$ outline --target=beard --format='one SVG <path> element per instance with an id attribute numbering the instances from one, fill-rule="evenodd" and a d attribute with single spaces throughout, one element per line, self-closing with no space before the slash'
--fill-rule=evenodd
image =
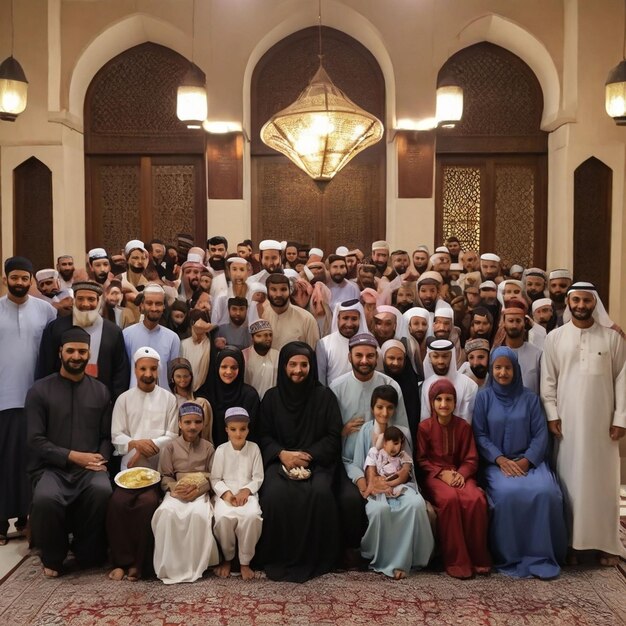
<path id="1" fill-rule="evenodd" d="M 588 320 L 592 317 L 593 313 L 593 309 L 584 309 L 582 310 L 570 309 L 571 311 L 572 317 L 578 320 L 584 321 Z"/>
<path id="2" fill-rule="evenodd" d="M 515 329 L 509 329 L 505 330 L 507 336 L 512 339 L 517 339 L 521 337 L 524 331 L 523 329 L 513 328 Z"/>
<path id="3" fill-rule="evenodd" d="M 409 309 L 414 307 L 414 303 L 410 302 L 406 303 L 398 303 L 395 305 L 398 310 L 402 313 L 404 313 L 409 310 Z"/>
<path id="4" fill-rule="evenodd" d="M 83 373 L 88 363 L 87 359 L 82 359 L 78 360 L 74 359 L 62 359 L 62 365 L 65 371 L 70 374 L 75 375 Z"/>
<path id="5" fill-rule="evenodd" d="M 469 366 L 472 372 L 477 378 L 481 380 L 485 378 L 488 372 L 488 367 L 484 365 L 481 364 L 473 366 Z"/>
<path id="6" fill-rule="evenodd" d="M 346 277 L 346 274 L 331 274 L 331 278 L 333 282 L 337 284 L 341 284 Z"/>
<path id="7" fill-rule="evenodd" d="M 269 296 L 268 294 L 268 300 L 271 305 L 280 308 L 284 307 L 287 303 L 290 297 L 286 296 Z"/>
<path id="8" fill-rule="evenodd" d="M 7 284 L 8 291 L 16 298 L 21 298 L 27 295 L 29 291 L 29 286 Z"/>
<path id="9" fill-rule="evenodd" d="M 226 266 L 226 260 L 222 257 L 209 257 L 209 265 L 212 269 L 217 271 L 221 271 L 225 270 Z"/>
<path id="10" fill-rule="evenodd" d="M 140 274 L 144 272 L 145 271 L 145 267 L 141 266 L 137 266 L 129 265 L 128 268 L 132 273 L 136 274 Z"/>
<path id="11" fill-rule="evenodd" d="M 557 304 L 564 304 L 565 302 L 566 297 L 566 293 L 560 293 L 558 294 L 550 294 L 550 297 L 553 302 Z"/>
<path id="12" fill-rule="evenodd" d="M 60 270 L 59 273 L 63 280 L 67 282 L 71 280 L 74 274 L 74 269 L 70 270 Z"/>
<path id="13" fill-rule="evenodd" d="M 543 292 L 539 291 L 541 292 L 533 293 L 527 292 L 528 297 L 530 298 L 531 302 L 535 302 L 537 300 L 545 297 Z"/>
<path id="14" fill-rule="evenodd" d="M 108 272 L 99 272 L 101 273 L 94 274 L 95 281 L 99 284 L 103 285 L 107 280 L 108 276 Z"/>
<path id="15" fill-rule="evenodd" d="M 80 311 L 74 305 L 73 312 L 73 321 L 75 325 L 83 328 L 92 326 L 97 320 L 100 315 L 98 309 L 93 310 L 89 311 Z"/>

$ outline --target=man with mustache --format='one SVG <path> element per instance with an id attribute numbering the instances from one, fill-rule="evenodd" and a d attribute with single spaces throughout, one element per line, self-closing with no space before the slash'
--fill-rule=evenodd
<path id="1" fill-rule="evenodd" d="M 211 296 L 214 298 L 226 292 L 228 287 L 225 270 L 226 270 L 226 258 L 228 255 L 228 242 L 225 237 L 217 235 L 212 237 L 207 240 L 207 257 L 209 269 L 213 277 L 211 288 Z"/>
<path id="2" fill-rule="evenodd" d="M 88 261 L 89 269 L 95 282 L 96 282 L 104 287 L 112 277 L 111 270 L 111 265 L 106 250 L 103 248 L 93 248 L 88 253 Z"/>
<path id="3" fill-rule="evenodd" d="M 95 282 L 74 282 L 74 301 L 72 315 L 58 318 L 46 327 L 41 340 L 36 378 L 43 378 L 60 369 L 61 365 L 59 350 L 63 333 L 73 326 L 82 327 L 88 334 L 92 343 L 86 373 L 96 378 L 106 385 L 114 402 L 120 394 L 127 390 L 129 385 L 130 371 L 129 361 L 126 352 L 122 330 L 114 323 L 100 316 L 100 304 L 103 291 L 101 285 Z"/>
<path id="4" fill-rule="evenodd" d="M 476 383 L 480 389 L 485 384 L 487 377 L 490 352 L 490 343 L 485 339 L 476 338 L 467 340 L 464 348 L 468 360 L 459 368 L 459 373 L 464 374 Z"/>
<path id="5" fill-rule="evenodd" d="M 160 449 L 168 442 L 178 437 L 178 410 L 176 398 L 171 392 L 159 386 L 161 355 L 154 349 L 145 345 L 133 352 L 135 386 L 122 394 L 115 403 L 111 427 L 111 436 L 115 456 L 119 459 L 122 470 L 134 467 L 157 468 Z M 150 522 L 159 502 L 159 483 L 153 486 L 135 490 L 118 488 L 114 492 L 108 506 L 106 527 L 114 568 L 108 576 L 113 580 L 121 580 L 126 574 L 129 580 L 137 580 L 144 573 L 151 570 L 153 547 L 154 543 Z"/>
<path id="6" fill-rule="evenodd" d="M 85 567 L 103 564 L 107 555 L 104 520 L 111 489 L 107 466 L 111 450 L 111 409 L 109 392 L 103 384 L 84 373 L 89 359 L 90 337 L 82 328 L 72 327 L 62 334 L 60 351 L 61 371 L 36 382 L 26 396 L 25 410 L 28 426 L 28 442 L 30 450 L 29 474 L 34 484 L 31 518 L 32 544 L 40 549 L 45 577 L 55 578 L 62 573 L 64 561 L 70 548 L 69 533 L 73 536 L 71 549 L 79 565 Z"/>
<path id="7" fill-rule="evenodd" d="M 26 473 L 26 425 L 24 413 L 24 403 L 27 392 L 34 380 L 40 340 L 46 325 L 56 318 L 56 310 L 49 302 L 28 295 L 33 276 L 33 264 L 24 257 L 14 256 L 6 260 L 4 266 L 7 295 L 0 299 L 0 377 L 2 381 L 0 388 L 0 545 L 6 545 L 10 519 L 17 518 L 16 529 L 19 533 L 24 530 L 30 503 L 30 489 Z"/>

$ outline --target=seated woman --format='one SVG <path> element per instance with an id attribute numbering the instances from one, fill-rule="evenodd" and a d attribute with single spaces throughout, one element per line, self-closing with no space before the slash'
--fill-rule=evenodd
<path id="1" fill-rule="evenodd" d="M 305 342 L 290 342 L 281 349 L 279 358 L 277 386 L 267 391 L 262 402 L 258 427 L 258 440 L 265 468 L 265 478 L 260 491 L 260 502 L 264 520 L 261 538 L 257 548 L 257 555 L 269 579 L 302 582 L 330 571 L 334 568 L 339 552 L 341 530 L 338 509 L 333 490 L 333 483 L 341 452 L 340 443 L 342 421 L 336 397 L 331 391 L 319 383 L 315 353 Z M 311 471 L 310 478 L 303 480 L 293 480 L 287 476 L 283 467 L 288 471 L 297 468 L 305 468 Z"/>
<path id="2" fill-rule="evenodd" d="M 565 559 L 567 540 L 562 494 L 557 482 L 546 462 L 548 434 L 545 416 L 538 395 L 523 387 L 520 367 L 515 353 L 509 347 L 500 347 L 491 352 L 489 380 L 477 394 L 472 423 L 479 453 L 485 465 L 483 477 L 489 503 L 493 510 L 490 537 L 491 550 L 495 567 L 502 573 L 517 577 L 555 578 L 560 572 L 559 563 Z"/>
<path id="3" fill-rule="evenodd" d="M 491 568 L 491 559 L 487 547 L 488 511 L 485 494 L 477 485 L 475 478 L 478 466 L 478 456 L 471 426 L 464 420 L 453 414 L 456 401 L 456 392 L 453 384 L 445 378 L 433 383 L 429 391 L 429 399 L 432 410 L 431 417 L 420 423 L 418 433 L 418 465 L 421 471 L 420 484 L 426 497 L 434 505 L 437 512 L 439 543 L 444 566 L 449 575 L 458 578 L 469 578 L 475 574 L 487 574 Z"/>
<path id="4" fill-rule="evenodd" d="M 161 486 L 165 494 L 164 499 L 153 515 L 151 525 L 155 540 L 153 563 L 156 575 L 165 583 L 193 582 L 201 577 L 205 570 L 218 562 L 218 548 L 212 532 L 213 511 L 208 493 L 210 488 L 209 469 L 214 453 L 213 445 L 202 438 L 204 415 L 202 407 L 193 402 L 185 402 L 179 408 L 179 427 L 181 435 L 164 446 L 159 459 L 159 471 L 162 475 Z"/>
<path id="5" fill-rule="evenodd" d="M 369 524 L 361 543 L 361 554 L 370 561 L 370 568 L 396 579 L 404 578 L 411 568 L 423 567 L 427 565 L 434 547 L 434 541 L 424 499 L 419 493 L 412 471 L 408 482 L 400 483 L 401 477 L 388 481 L 380 476 L 373 485 L 367 485 L 363 469 L 368 452 L 388 426 L 393 425 L 393 416 L 398 403 L 398 395 L 395 389 L 389 385 L 380 385 L 372 391 L 371 406 L 374 419 L 365 422 L 357 435 L 354 457 L 351 461 L 344 460 L 349 476 L 361 475 L 356 481 L 357 486 L 366 500 L 366 511 Z M 412 456 L 410 435 L 408 429 L 399 427 L 404 435 L 404 451 Z M 396 497 L 392 496 L 393 488 L 401 483 L 405 488 L 402 494 Z M 379 499 L 378 494 L 388 496 Z"/>

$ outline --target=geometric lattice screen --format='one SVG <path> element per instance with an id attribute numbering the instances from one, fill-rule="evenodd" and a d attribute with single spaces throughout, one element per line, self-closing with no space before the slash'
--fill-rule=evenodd
<path id="1" fill-rule="evenodd" d="M 481 169 L 473 167 L 447 165 L 442 168 L 443 182 L 442 200 L 443 208 L 443 237 L 456 236 L 460 240 L 462 248 L 466 250 L 480 250 Z"/>

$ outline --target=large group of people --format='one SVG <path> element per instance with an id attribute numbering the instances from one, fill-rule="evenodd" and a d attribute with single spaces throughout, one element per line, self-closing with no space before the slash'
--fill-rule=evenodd
<path id="1" fill-rule="evenodd" d="M 331 254 L 302 243 L 263 240 L 257 252 L 247 239 L 230 254 L 227 239 L 214 235 L 201 247 L 182 234 L 175 244 L 131 240 L 122 252 L 90 249 L 83 269 L 68 254 L 58 258 L 57 267 L 36 269 L 27 257 L 13 256 L 4 262 L 6 293 L 0 301 L 0 545 L 7 544 L 11 520 L 17 536 L 27 534 L 48 578 L 67 570 L 69 552 L 79 567 L 110 565 L 109 578 L 132 581 L 154 575 L 167 584 L 196 581 L 209 571 L 224 578 L 237 571 L 248 581 L 263 571 L 270 579 L 302 582 L 336 569 L 367 568 L 397 580 L 430 565 L 462 579 L 497 571 L 515 577 L 554 578 L 583 551 L 594 551 L 600 565 L 614 566 L 625 552 L 619 537 L 619 441 L 626 432 L 626 345 L 623 331 L 609 317 L 593 284 L 574 280 L 570 270 L 510 267 L 496 253 L 465 250 L 454 236 L 433 252 L 421 244 L 410 254 L 377 240 L 367 254 L 341 246 Z M 119 478 L 143 467 L 150 484 L 127 485 Z"/>

